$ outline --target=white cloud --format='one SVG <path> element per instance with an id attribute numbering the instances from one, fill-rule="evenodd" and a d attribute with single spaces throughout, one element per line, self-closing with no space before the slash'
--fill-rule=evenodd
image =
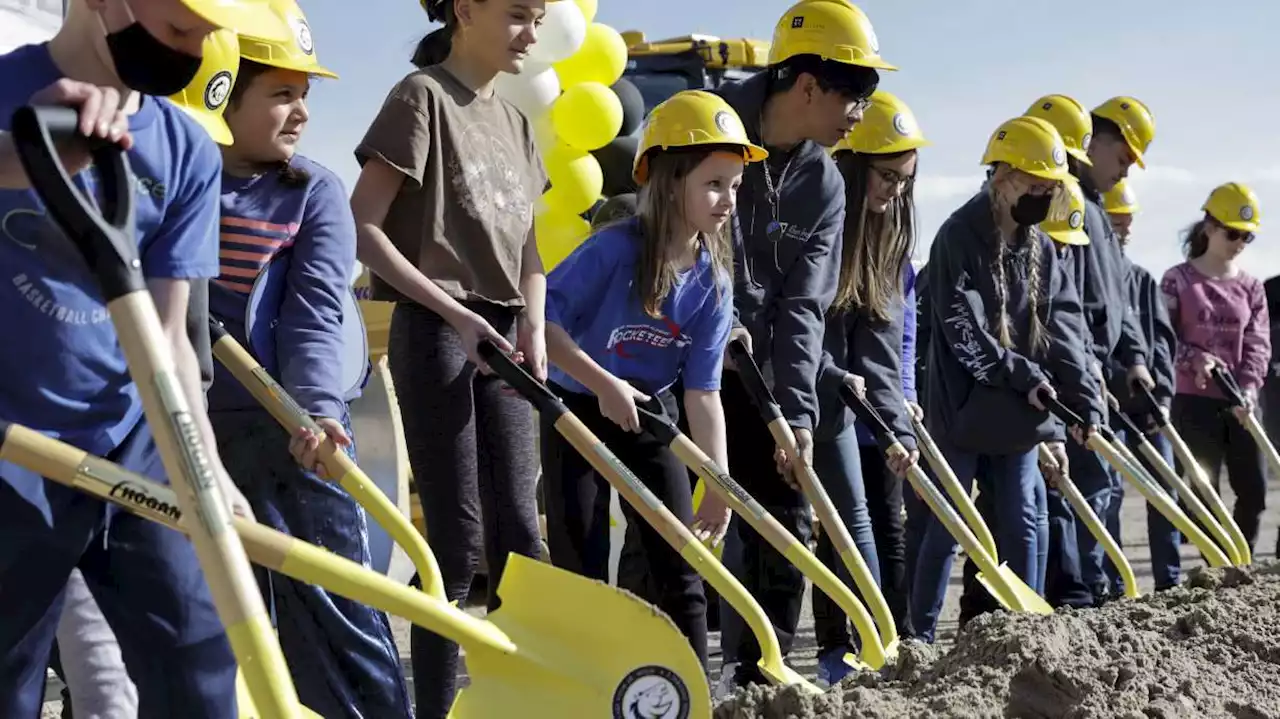
<path id="1" fill-rule="evenodd" d="M 1195 172 L 1185 168 L 1162 165 L 1151 165 L 1144 170 L 1136 167 L 1131 171 L 1130 180 L 1136 184 L 1159 183 L 1186 185 L 1197 183 L 1199 175 Z"/>
<path id="2" fill-rule="evenodd" d="M 975 193 L 982 184 L 985 179 L 984 175 L 978 174 L 962 176 L 938 176 L 923 174 L 917 179 L 913 194 L 917 200 L 936 201 L 969 196 Z"/>

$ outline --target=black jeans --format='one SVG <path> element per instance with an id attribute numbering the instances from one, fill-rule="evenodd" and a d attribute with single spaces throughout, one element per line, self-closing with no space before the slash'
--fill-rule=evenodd
<path id="1" fill-rule="evenodd" d="M 1255 441 L 1234 415 L 1229 401 L 1196 395 L 1176 394 L 1171 409 L 1171 422 L 1207 474 L 1214 488 L 1218 489 L 1220 470 L 1225 466 L 1231 487 L 1236 495 L 1233 516 L 1251 549 L 1255 548 L 1262 514 L 1266 503 L 1266 474 L 1261 453 Z M 1177 471 L 1182 475 L 1185 471 L 1178 462 Z"/>
<path id="2" fill-rule="evenodd" d="M 489 611 L 499 606 L 497 593 L 508 553 L 539 559 L 541 549 L 536 496 L 537 467 L 532 407 L 495 376 L 482 375 L 467 359 L 459 334 L 438 315 L 417 304 L 399 303 L 393 312 L 387 353 L 402 415 L 409 459 L 424 512 L 427 539 L 438 560 L 446 595 L 451 602 L 467 598 L 482 551 L 488 563 Z M 415 625 L 411 631 L 411 651 L 418 719 L 444 719 L 455 699 L 458 668 L 458 645 Z M 514 341 L 517 314 L 511 309 L 477 303 L 469 305 L 498 331 Z"/>
<path id="3" fill-rule="evenodd" d="M 540 425 L 544 490 L 549 548 L 555 566 L 601 581 L 607 581 L 609 549 L 608 483 L 555 428 L 546 417 Z M 692 495 L 688 470 L 660 439 L 647 432 L 629 433 L 602 415 L 595 396 L 576 394 L 553 384 L 551 388 L 568 407 L 658 498 L 686 526 L 692 522 Z M 655 595 L 645 597 L 670 617 L 689 640 L 705 668 L 707 661 L 706 601 L 700 577 L 684 558 L 624 500 L 621 505 L 630 528 L 635 526 Z M 658 395 L 673 417 L 677 411 L 673 397 L 668 393 Z"/>
<path id="4" fill-rule="evenodd" d="M 766 425 L 734 372 L 726 371 L 721 393 L 727 423 L 729 471 L 732 477 L 794 536 L 807 547 L 813 533 L 807 501 L 801 493 L 790 487 L 778 473 L 773 458 L 775 443 Z M 773 625 L 783 654 L 790 653 L 801 612 L 804 587 L 804 575 L 736 514 L 731 521 L 740 538 L 741 558 L 739 579 L 746 589 L 757 601 Z M 740 662 L 738 672 L 739 682 L 765 683 L 756 666 L 762 652 L 753 634 L 744 628 L 739 638 L 736 661 Z"/>

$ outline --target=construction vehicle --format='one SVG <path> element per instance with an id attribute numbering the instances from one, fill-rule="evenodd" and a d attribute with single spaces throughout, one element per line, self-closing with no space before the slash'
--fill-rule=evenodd
<path id="1" fill-rule="evenodd" d="M 695 34 L 649 42 L 643 32 L 631 30 L 621 33 L 628 47 L 629 57 L 624 77 L 639 89 L 644 100 L 646 114 L 655 106 L 677 92 L 692 89 L 715 89 L 726 81 L 742 79 L 764 68 L 767 64 L 770 42 L 745 38 L 723 39 L 711 35 Z"/>

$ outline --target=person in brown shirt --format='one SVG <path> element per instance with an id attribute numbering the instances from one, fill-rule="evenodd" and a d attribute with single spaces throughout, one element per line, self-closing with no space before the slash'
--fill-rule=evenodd
<path id="1" fill-rule="evenodd" d="M 447 596 L 452 601 L 466 598 L 483 550 L 488 561 L 491 611 L 508 552 L 538 558 L 541 547 L 536 504 L 537 460 L 531 407 L 494 377 L 477 354 L 477 343 L 487 339 L 530 367 L 539 380 L 547 378 L 544 326 L 545 276 L 533 233 L 534 205 L 548 185 L 529 120 L 492 90 L 498 72 L 519 73 L 544 11 L 544 0 L 423 0 L 430 18 L 445 23 L 421 41 L 412 61 L 417 68 L 393 87 L 355 153 L 363 168 L 350 201 L 358 226 L 358 259 L 371 270 L 373 299 L 395 302 L 388 342 L 389 360 L 403 418 L 409 457 L 425 516 L 428 539 L 438 559 Z M 446 717 L 456 693 L 458 646 L 416 626 L 410 639 L 418 718 Z"/>

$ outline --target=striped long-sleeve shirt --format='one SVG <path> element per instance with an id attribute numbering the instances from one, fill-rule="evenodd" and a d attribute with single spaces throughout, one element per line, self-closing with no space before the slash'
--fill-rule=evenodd
<path id="1" fill-rule="evenodd" d="M 343 417 L 344 408 L 340 377 L 343 300 L 355 262 L 355 227 L 345 191 L 339 179 L 325 167 L 297 155 L 290 163 L 296 177 L 305 177 L 304 183 L 282 183 L 279 173 L 267 173 L 249 179 L 224 175 L 221 202 L 220 273 L 210 288 L 210 309 L 235 339 L 247 347 L 245 317 L 253 284 L 268 263 L 277 258 L 288 262 L 285 289 L 279 307 L 267 308 L 265 314 L 279 322 L 275 331 L 274 366 L 266 366 L 294 399 L 313 416 Z M 209 400 L 211 410 L 250 408 L 259 405 L 226 369 L 218 365 Z"/>

